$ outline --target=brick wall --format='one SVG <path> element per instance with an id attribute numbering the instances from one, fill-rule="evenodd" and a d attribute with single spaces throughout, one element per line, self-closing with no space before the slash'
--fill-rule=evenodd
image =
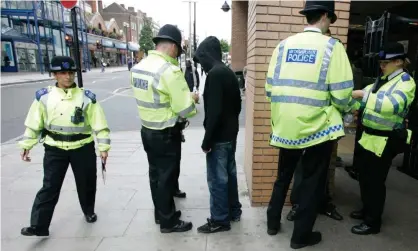
<path id="1" fill-rule="evenodd" d="M 247 76 L 246 103 L 246 122 L 245 171 L 250 192 L 252 206 L 266 205 L 270 199 L 273 183 L 277 176 L 278 150 L 270 147 L 268 143 L 270 128 L 270 105 L 266 102 L 264 87 L 268 65 L 273 51 L 280 41 L 296 33 L 301 32 L 306 24 L 305 18 L 298 13 L 304 6 L 304 1 L 250 1 L 248 4 L 248 38 L 247 65 L 248 69 Z M 350 1 L 341 1 L 336 3 L 336 11 L 338 18 L 336 23 L 332 25 L 331 32 L 344 43 L 347 43 L 347 38 L 349 19 Z M 330 172 L 332 181 L 334 172 Z"/>
<path id="2" fill-rule="evenodd" d="M 232 12 L 232 29 L 231 44 L 235 45 L 231 47 L 231 67 L 233 71 L 242 71 L 246 65 L 247 53 L 247 20 L 248 6 L 248 2 L 244 1 L 233 1 L 231 10 Z"/>

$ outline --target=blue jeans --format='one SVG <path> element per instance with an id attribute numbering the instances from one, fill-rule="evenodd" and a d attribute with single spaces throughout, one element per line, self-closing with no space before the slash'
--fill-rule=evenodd
<path id="1" fill-rule="evenodd" d="M 206 154 L 207 170 L 207 180 L 210 193 L 210 205 L 211 219 L 218 224 L 226 225 L 230 226 L 230 220 L 232 220 L 240 217 L 242 213 L 241 208 L 241 203 L 239 202 L 236 165 L 235 159 L 236 141 L 230 141 L 232 142 L 219 143 L 215 143 L 210 152 Z"/>

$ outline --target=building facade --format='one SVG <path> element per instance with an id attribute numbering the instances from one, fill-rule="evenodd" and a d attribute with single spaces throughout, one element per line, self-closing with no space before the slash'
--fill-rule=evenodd
<path id="1" fill-rule="evenodd" d="M 231 66 L 234 71 L 241 71 L 246 65 L 247 69 L 246 97 L 245 148 L 245 172 L 252 205 L 259 206 L 268 204 L 271 196 L 273 184 L 276 179 L 278 170 L 278 149 L 272 148 L 268 143 L 271 131 L 270 116 L 270 104 L 266 101 L 264 88 L 268 67 L 273 51 L 280 41 L 303 30 L 307 20 L 299 12 L 304 6 L 304 1 L 283 1 L 232 1 L 232 7 Z M 367 2 L 344 0 L 336 0 L 335 9 L 338 19 L 330 28 L 332 35 L 340 40 L 347 49 L 350 60 L 357 60 L 362 51 L 364 28 L 361 24 L 365 22 L 367 16 L 374 18 L 380 17 L 386 10 L 412 18 L 418 18 L 416 9 L 418 9 L 417 2 L 382 2 L 377 5 L 372 2 Z M 413 62 L 417 51 L 418 33 L 405 31 L 401 32 L 397 29 L 393 29 L 390 35 L 393 41 L 405 40 L 407 45 L 405 47 Z M 334 169 L 330 173 L 332 187 L 334 183 Z M 365 85 L 361 81 L 358 86 Z"/>

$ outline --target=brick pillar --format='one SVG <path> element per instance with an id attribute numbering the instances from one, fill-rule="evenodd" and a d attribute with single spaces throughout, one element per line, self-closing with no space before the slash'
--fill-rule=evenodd
<path id="1" fill-rule="evenodd" d="M 270 105 L 266 101 L 264 87 L 269 62 L 273 51 L 280 41 L 298 32 L 302 32 L 304 27 L 307 23 L 305 18 L 298 13 L 304 6 L 304 1 L 249 1 L 248 6 L 248 42 L 247 64 L 248 68 L 247 75 L 246 104 L 246 131 L 245 154 L 245 169 L 252 205 L 257 206 L 267 204 L 270 198 L 273 184 L 277 176 L 278 160 L 278 150 L 270 147 L 268 143 L 270 129 Z M 345 0 L 336 3 L 336 12 L 338 19 L 336 23 L 332 25 L 331 32 L 346 45 L 349 21 L 350 0 Z M 331 181 L 333 184 L 334 172 L 331 172 Z"/>
<path id="2" fill-rule="evenodd" d="M 232 13 L 232 27 L 231 46 L 231 63 L 231 67 L 233 71 L 242 71 L 246 65 L 247 55 L 247 25 L 248 1 L 233 1 L 231 9 Z"/>

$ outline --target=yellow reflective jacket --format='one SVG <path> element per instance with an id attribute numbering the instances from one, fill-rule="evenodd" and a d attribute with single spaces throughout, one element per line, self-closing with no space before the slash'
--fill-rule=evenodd
<path id="1" fill-rule="evenodd" d="M 92 131 L 96 133 L 99 151 L 109 151 L 110 145 L 109 131 L 106 119 L 103 111 L 100 105 L 96 100 L 95 94 L 90 91 L 75 86 L 73 87 L 65 90 L 54 86 L 50 86 L 41 89 L 36 92 L 36 97 L 31 106 L 25 121 L 26 128 L 23 139 L 19 142 L 19 146 L 23 149 L 32 149 L 37 143 L 42 130 L 45 129 L 53 133 L 68 135 L 81 134 L 91 134 L 89 138 L 73 142 L 59 141 L 53 140 L 50 136 L 46 136 L 44 140 L 45 144 L 65 150 L 77 149 L 93 141 Z M 84 121 L 78 124 L 71 123 L 71 118 L 74 114 L 76 106 L 82 108 L 83 112 Z"/>
<path id="2" fill-rule="evenodd" d="M 174 126 L 179 119 L 184 118 L 188 118 L 194 116 L 197 112 L 194 101 L 191 96 L 190 90 L 178 65 L 177 60 L 157 51 L 150 51 L 148 57 L 142 60 L 141 62 L 131 69 L 131 83 L 136 100 L 142 125 L 143 126 L 150 129 L 160 130 Z"/>
<path id="3" fill-rule="evenodd" d="M 352 70 L 344 46 L 335 39 L 321 34 L 320 32 L 311 30 L 300 33 L 281 41 L 274 51 L 269 65 L 265 89 L 267 98 L 271 103 L 271 119 L 272 131 L 270 139 L 270 145 L 277 147 L 292 149 L 304 148 L 344 136 L 344 131 L 341 113 L 347 112 L 353 108 L 358 109 L 360 105 L 351 98 L 353 87 L 353 79 Z"/>
<path id="4" fill-rule="evenodd" d="M 365 107 L 362 117 L 362 125 L 369 128 L 381 131 L 391 131 L 395 129 L 404 129 L 405 127 L 404 121 L 408 113 L 410 105 L 414 99 L 416 86 L 412 77 L 407 73 L 402 70 L 398 70 L 388 76 L 388 82 L 384 83 L 374 94 L 372 91 L 373 84 L 369 85 L 363 89 L 365 93 L 363 100 Z M 364 148 L 374 153 L 378 156 L 381 156 L 385 148 L 388 137 L 379 136 L 373 135 L 363 132 L 362 136 L 359 142 Z M 407 143 L 409 143 L 411 135 L 411 131 L 408 131 L 408 136 Z"/>

